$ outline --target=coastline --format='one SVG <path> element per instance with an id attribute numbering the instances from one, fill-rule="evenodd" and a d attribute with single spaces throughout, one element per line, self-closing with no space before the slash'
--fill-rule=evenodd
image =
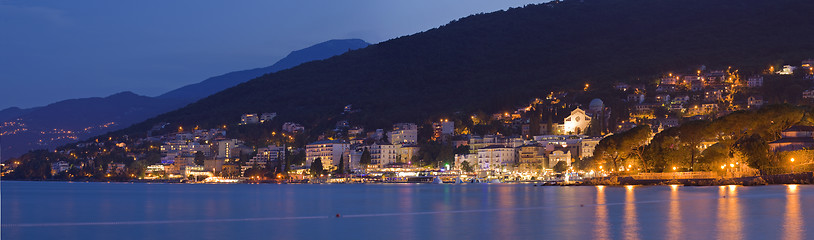
<path id="1" fill-rule="evenodd" d="M 620 176 L 593 178 L 580 181 L 521 181 L 494 183 L 462 183 L 463 185 L 476 184 L 527 184 L 537 186 L 621 186 L 629 185 L 646 186 L 671 185 L 694 186 L 710 186 L 733 185 L 751 186 L 772 185 L 795 184 L 814 184 L 814 172 L 797 173 L 730 178 L 677 179 L 656 179 L 638 180 L 628 176 Z M 153 183 L 174 184 L 343 184 L 432 184 L 434 183 L 414 182 L 392 182 L 380 181 L 374 182 L 370 181 L 364 182 L 328 182 L 328 179 L 304 180 L 253 180 L 249 179 L 233 182 L 199 182 L 172 179 L 148 180 L 104 181 L 87 179 L 70 181 L 58 180 L 2 180 L 6 181 L 35 182 L 70 182 L 103 183 L 145 183 L 149 184 Z M 443 182 L 436 185 L 462 185 L 460 184 Z"/>

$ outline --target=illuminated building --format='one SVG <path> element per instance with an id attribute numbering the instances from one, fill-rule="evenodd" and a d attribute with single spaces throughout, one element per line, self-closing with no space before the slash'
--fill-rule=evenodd
<path id="1" fill-rule="evenodd" d="M 516 161 L 516 152 L 515 148 L 503 146 L 504 145 L 495 145 L 482 148 L 477 151 L 478 168 L 482 170 L 492 170 L 507 169 L 513 166 Z"/>
<path id="2" fill-rule="evenodd" d="M 555 150 L 550 152 L 548 155 L 548 168 L 552 168 L 559 162 L 565 162 L 567 166 L 571 166 L 571 152 L 566 148 L 555 148 Z"/>
<path id="3" fill-rule="evenodd" d="M 537 145 L 524 145 L 519 148 L 519 159 L 518 157 L 519 168 L 518 170 L 523 172 L 540 173 L 547 165 L 545 153 L 545 147 Z"/>
<path id="4" fill-rule="evenodd" d="M 218 151 L 217 158 L 233 158 L 237 156 L 239 156 L 239 151 L 235 149 L 239 148 L 240 142 L 236 139 L 231 139 L 229 140 L 222 140 L 217 142 L 218 147 Z"/>
<path id="5" fill-rule="evenodd" d="M 264 169 L 268 163 L 275 161 L 282 160 L 285 156 L 285 149 L 281 146 L 275 146 L 271 145 L 266 148 L 259 148 L 256 155 L 252 159 L 248 160 L 246 164 L 252 166 L 256 165 Z"/>
<path id="6" fill-rule="evenodd" d="M 433 140 L 443 139 L 444 137 L 453 135 L 454 133 L 454 122 L 450 121 L 447 119 L 442 119 L 441 121 L 433 123 L 433 127 L 434 131 Z"/>
<path id="7" fill-rule="evenodd" d="M 563 132 L 569 134 L 581 134 L 587 129 L 591 122 L 591 118 L 580 108 L 576 108 L 576 109 L 572 111 L 570 115 L 564 119 L 563 128 Z"/>
<path id="8" fill-rule="evenodd" d="M 399 150 L 397 145 L 383 144 L 374 144 L 370 146 L 371 160 L 371 164 L 382 166 L 395 163 L 400 163 L 399 158 Z"/>
<path id="9" fill-rule="evenodd" d="M 256 124 L 260 122 L 260 119 L 258 115 L 256 114 L 243 114 L 241 117 L 241 125 L 252 124 Z"/>
<path id="10" fill-rule="evenodd" d="M 306 167 L 310 167 L 313 161 L 319 158 L 322 162 L 323 168 L 327 170 L 333 168 L 333 166 L 338 165 L 340 158 L 345 154 L 349 152 L 349 144 L 339 140 L 334 140 L 330 141 L 319 141 L 306 145 Z M 350 159 L 350 157 L 346 155 L 346 160 Z"/>
<path id="11" fill-rule="evenodd" d="M 768 143 L 771 151 L 793 151 L 797 150 L 810 149 L 814 148 L 814 127 L 808 126 L 795 125 L 781 132 L 781 138 L 776 141 Z"/>
<path id="12" fill-rule="evenodd" d="M 70 168 L 70 166 L 68 162 L 64 161 L 59 161 L 51 164 L 51 174 L 54 175 L 64 171 L 68 171 Z"/>
<path id="13" fill-rule="evenodd" d="M 387 132 L 388 139 L 391 144 L 417 144 L 417 125 L 413 123 L 399 123 L 393 125 L 393 131 Z"/>

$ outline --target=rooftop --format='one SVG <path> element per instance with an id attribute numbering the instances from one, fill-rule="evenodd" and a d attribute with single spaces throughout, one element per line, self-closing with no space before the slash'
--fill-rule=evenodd
<path id="1" fill-rule="evenodd" d="M 783 132 L 814 132 L 814 126 L 795 125 L 787 129 L 783 130 Z"/>

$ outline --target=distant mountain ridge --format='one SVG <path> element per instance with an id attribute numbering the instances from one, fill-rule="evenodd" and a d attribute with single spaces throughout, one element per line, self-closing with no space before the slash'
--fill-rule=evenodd
<path id="1" fill-rule="evenodd" d="M 4 133 L 3 140 L 3 159 L 17 156 L 29 150 L 48 148 L 75 141 L 81 140 L 110 131 L 120 129 L 167 111 L 183 106 L 186 103 L 167 101 L 151 97 L 137 95 L 131 92 L 122 92 L 103 98 L 97 97 L 65 100 L 40 107 L 18 111 L 18 115 L 5 120 L 0 132 Z"/>
<path id="2" fill-rule="evenodd" d="M 301 50 L 294 51 L 273 65 L 266 67 L 233 72 L 210 78 L 199 83 L 185 86 L 156 97 L 141 96 L 131 92 L 123 92 L 102 98 L 98 97 L 64 100 L 46 106 L 24 109 L 12 107 L 0 111 L 0 133 L 2 133 L 2 160 L 18 156 L 32 149 L 50 148 L 126 127 L 162 113 L 181 107 L 215 92 L 221 91 L 260 76 L 289 68 L 305 62 L 325 59 L 356 49 L 365 47 L 370 44 L 360 39 L 343 39 L 326 41 Z"/>
<path id="3" fill-rule="evenodd" d="M 225 89 L 263 75 L 294 67 L 303 63 L 316 60 L 326 59 L 341 54 L 350 50 L 354 50 L 366 47 L 370 44 L 360 39 L 344 39 L 340 40 L 331 40 L 314 45 L 304 49 L 293 51 L 285 57 L 274 64 L 267 67 L 232 72 L 207 79 L 199 83 L 191 84 L 168 92 L 157 97 L 159 98 L 168 99 L 181 99 L 195 101 Z"/>

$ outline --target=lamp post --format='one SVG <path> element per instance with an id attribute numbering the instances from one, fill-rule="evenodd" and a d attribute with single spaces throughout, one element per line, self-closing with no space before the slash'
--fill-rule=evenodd
<path id="1" fill-rule="evenodd" d="M 791 161 L 792 173 L 796 172 L 794 170 L 794 166 L 795 168 L 794 163 L 795 159 L 793 158 L 791 158 L 790 161 Z"/>

